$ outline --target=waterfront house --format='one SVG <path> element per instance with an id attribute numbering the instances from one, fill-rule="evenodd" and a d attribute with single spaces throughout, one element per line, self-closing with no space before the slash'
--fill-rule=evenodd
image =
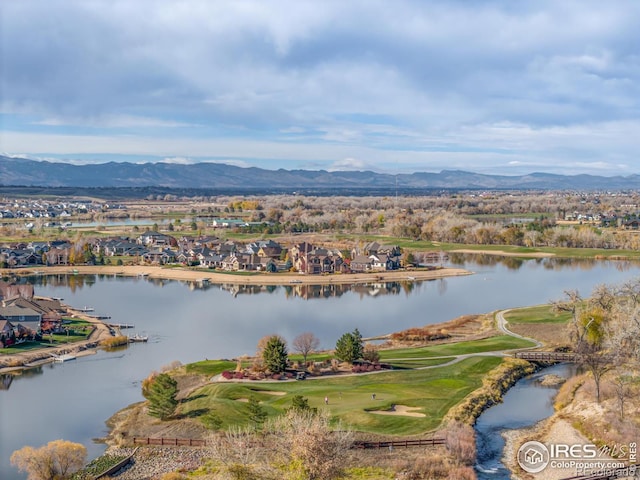
<path id="1" fill-rule="evenodd" d="M 0 300 L 4 299 L 7 300 L 16 297 L 33 298 L 34 294 L 34 288 L 33 284 L 11 282 L 11 283 L 0 280 Z"/>
<path id="2" fill-rule="evenodd" d="M 69 258 L 70 248 L 64 248 L 52 247 L 45 253 L 47 265 L 67 265 L 69 262 Z"/>
<path id="3" fill-rule="evenodd" d="M 11 345 L 15 342 L 15 338 L 14 325 L 8 320 L 4 318 L 0 317 L 0 349 Z"/>
<path id="4" fill-rule="evenodd" d="M 308 269 L 307 263 L 308 261 L 307 254 L 316 248 L 311 244 L 306 242 L 302 242 L 292 246 L 289 252 L 291 261 L 293 266 L 297 271 L 306 273 Z"/>
<path id="5" fill-rule="evenodd" d="M 176 262 L 176 253 L 169 249 L 162 250 L 148 251 L 141 256 L 145 262 L 152 264 L 166 265 L 167 264 Z"/>
<path id="6" fill-rule="evenodd" d="M 35 310 L 30 308 L 25 308 L 13 305 L 7 305 L 4 300 L 0 306 L 0 317 L 12 323 L 18 329 L 21 327 L 29 331 L 34 335 L 40 332 L 40 328 L 42 318 L 42 314 Z M 29 334 L 29 332 L 24 331 L 23 333 Z"/>
<path id="7" fill-rule="evenodd" d="M 147 247 L 156 247 L 160 248 L 165 247 L 177 247 L 178 243 L 176 239 L 172 236 L 164 234 L 154 231 L 147 231 L 138 236 L 137 242 L 139 245 L 143 245 Z"/>

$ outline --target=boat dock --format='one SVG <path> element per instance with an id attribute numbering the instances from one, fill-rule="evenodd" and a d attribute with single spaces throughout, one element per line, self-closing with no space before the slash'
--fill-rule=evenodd
<path id="1" fill-rule="evenodd" d="M 135 325 L 131 324 L 108 323 L 107 323 L 106 325 L 111 328 L 122 329 L 128 329 L 135 328 Z"/>

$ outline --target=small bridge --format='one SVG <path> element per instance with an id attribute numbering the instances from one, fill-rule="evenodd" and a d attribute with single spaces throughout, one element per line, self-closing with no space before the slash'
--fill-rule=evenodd
<path id="1" fill-rule="evenodd" d="M 515 358 L 517 358 L 533 362 L 574 362 L 578 361 L 578 355 L 574 353 L 568 352 L 523 351 L 514 353 Z"/>

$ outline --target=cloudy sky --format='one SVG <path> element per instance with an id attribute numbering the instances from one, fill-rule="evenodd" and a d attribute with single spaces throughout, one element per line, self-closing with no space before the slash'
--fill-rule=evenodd
<path id="1" fill-rule="evenodd" d="M 218 162 L 267 168 L 341 169 L 404 172 L 456 169 L 512 175 L 542 171 L 568 174 L 629 175 L 640 171 L 640 2 L 588 0 L 485 1 L 321 0 L 312 1 L 120 0 L 18 0 L 0 2 L 0 154 L 75 162 L 133 161 Z"/>

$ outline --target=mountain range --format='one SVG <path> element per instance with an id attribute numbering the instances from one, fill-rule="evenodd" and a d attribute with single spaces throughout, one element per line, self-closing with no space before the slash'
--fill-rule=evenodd
<path id="1" fill-rule="evenodd" d="M 153 187 L 248 191 L 253 190 L 276 191 L 314 189 L 346 191 L 450 189 L 489 190 L 493 189 L 568 190 L 597 190 L 601 191 L 634 190 L 640 188 L 640 175 L 621 176 L 565 175 L 538 173 L 517 176 L 491 175 L 455 170 L 444 170 L 438 173 L 419 172 L 408 174 L 389 174 L 370 171 L 270 170 L 253 167 L 245 168 L 219 163 L 197 163 L 193 164 L 112 162 L 82 165 L 0 156 L 0 186 L 78 187 L 125 188 Z"/>

